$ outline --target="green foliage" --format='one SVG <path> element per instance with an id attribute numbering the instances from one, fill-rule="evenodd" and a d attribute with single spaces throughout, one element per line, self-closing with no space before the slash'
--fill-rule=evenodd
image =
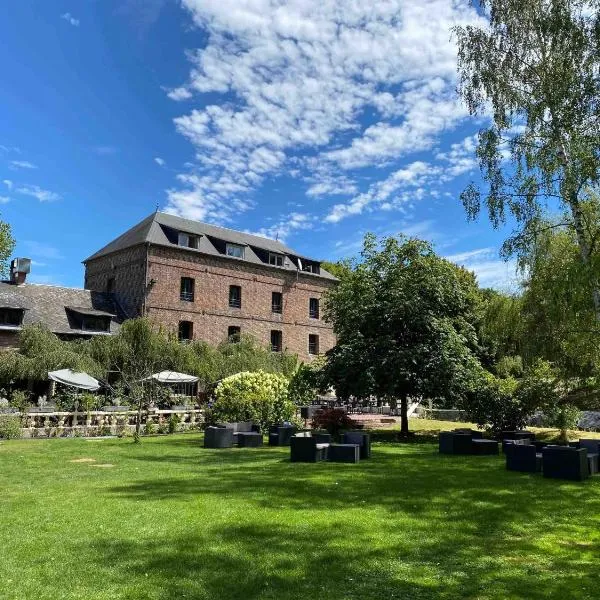
<path id="1" fill-rule="evenodd" d="M 348 259 L 343 259 L 336 262 L 323 261 L 321 265 L 324 269 L 339 279 L 342 279 L 347 276 L 350 275 L 353 269 L 353 264 L 352 260 Z"/>
<path id="2" fill-rule="evenodd" d="M 600 362 L 600 325 L 597 320 L 592 295 L 594 284 L 600 274 L 600 264 L 597 257 L 589 267 L 582 264 L 575 233 L 569 228 L 560 226 L 539 235 L 526 261 L 527 273 L 523 302 L 524 349 L 528 356 L 539 357 L 552 361 L 562 372 L 565 377 L 586 377 L 596 373 Z M 596 223 L 600 232 L 600 216 L 591 207 L 588 213 L 590 223 Z"/>
<path id="3" fill-rule="evenodd" d="M 21 424 L 21 420 L 18 416 L 10 415 L 4 415 L 0 414 L 0 438 L 5 439 L 19 439 L 22 435 Z"/>
<path id="4" fill-rule="evenodd" d="M 310 404 L 322 389 L 323 385 L 323 370 L 326 358 L 320 356 L 316 358 L 310 363 L 302 363 L 290 379 L 288 392 L 290 400 L 296 405 L 299 406 Z"/>
<path id="5" fill-rule="evenodd" d="M 522 258 L 528 256 L 539 234 L 548 228 L 545 218 L 549 199 L 556 200 L 566 209 L 565 224 L 573 229 L 577 243 L 580 264 L 588 266 L 594 261 L 596 237 L 586 229 L 584 203 L 588 187 L 600 183 L 600 130 L 598 118 L 598 98 L 600 94 L 600 27 L 598 3 L 581 0 L 559 0 L 548 2 L 533 0 L 485 0 L 481 3 L 489 20 L 485 27 L 472 25 L 454 28 L 458 41 L 458 61 L 461 95 L 471 113 L 484 111 L 493 115 L 492 125 L 480 132 L 477 153 L 487 188 L 485 203 L 494 226 L 501 226 L 509 213 L 517 223 L 516 233 L 504 243 L 504 255 L 516 254 Z M 481 207 L 481 191 L 472 184 L 461 195 L 470 218 L 477 217 Z M 596 319 L 600 319 L 600 291 L 596 280 L 592 286 L 590 297 L 594 304 Z"/>
<path id="6" fill-rule="evenodd" d="M 15 246 L 15 241 L 13 237 L 11 228 L 9 224 L 0 220 L 0 275 L 5 276 L 8 274 L 8 269 L 9 261 Z"/>
<path id="7" fill-rule="evenodd" d="M 373 396 L 401 399 L 404 434 L 408 428 L 406 414 L 407 398 L 422 396 L 436 398 L 450 393 L 459 393 L 459 384 L 476 361 L 473 352 L 478 349 L 476 330 L 480 298 L 473 275 L 436 255 L 428 242 L 401 237 L 384 239 L 379 243 L 374 236 L 368 234 L 365 238 L 361 261 L 326 295 L 325 316 L 333 324 L 338 344 L 328 354 L 324 373 L 326 382 L 335 388 L 339 396 L 363 398 Z"/>
<path id="8" fill-rule="evenodd" d="M 177 432 L 180 423 L 180 419 L 179 415 L 173 414 L 171 414 L 171 415 L 168 422 L 168 433 L 172 434 L 176 432 Z"/>
<path id="9" fill-rule="evenodd" d="M 519 378 L 523 375 L 523 362 L 521 356 L 504 356 L 495 364 L 494 370 L 497 376 L 504 379 L 512 377 Z"/>
<path id="10" fill-rule="evenodd" d="M 488 372 L 482 370 L 477 380 L 473 382 L 471 389 L 466 393 L 461 407 L 467 411 L 472 421 L 483 427 L 487 427 L 495 433 L 504 430 L 511 430 L 523 428 L 529 418 L 535 411 L 537 407 L 535 403 L 529 404 L 526 397 L 521 398 L 516 395 L 518 383 L 514 378 L 501 379 Z"/>
<path id="11" fill-rule="evenodd" d="M 260 426 L 262 432 L 272 424 L 290 420 L 295 415 L 295 407 L 288 397 L 288 380 L 282 375 L 267 373 L 263 371 L 255 372 L 242 372 L 224 379 L 218 385 L 215 390 L 215 400 L 212 407 L 207 415 L 207 423 L 251 421 Z"/>
<path id="12" fill-rule="evenodd" d="M 147 418 L 147 419 L 144 426 L 144 434 L 147 435 L 151 435 L 155 433 L 156 433 L 156 426 L 150 418 Z"/>
<path id="13" fill-rule="evenodd" d="M 311 427 L 314 429 L 324 429 L 331 434 L 334 439 L 338 440 L 342 431 L 350 430 L 356 427 L 356 423 L 342 408 L 329 408 L 317 411 L 312 420 Z"/>
<path id="14" fill-rule="evenodd" d="M 502 293 L 489 289 L 480 290 L 480 317 L 477 331 L 480 345 L 479 355 L 485 368 L 491 368 L 503 358 L 518 356 L 522 353 L 523 334 L 522 317 L 522 298 L 519 296 Z"/>
<path id="15" fill-rule="evenodd" d="M 29 393 L 25 391 L 21 390 L 14 390 L 11 395 L 10 400 L 10 405 L 18 410 L 22 414 L 27 412 L 31 405 Z"/>

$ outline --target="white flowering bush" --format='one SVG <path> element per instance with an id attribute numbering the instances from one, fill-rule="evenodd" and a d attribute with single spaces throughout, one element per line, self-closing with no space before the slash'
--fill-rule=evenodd
<path id="1" fill-rule="evenodd" d="M 214 395 L 215 399 L 212 407 L 207 413 L 207 422 L 228 422 L 251 421 L 260 426 L 261 431 L 265 431 L 271 424 L 291 420 L 295 414 L 295 406 L 288 398 L 288 379 L 282 375 L 265 372 L 261 370 L 254 372 L 241 372 L 224 379 L 217 385 Z"/>

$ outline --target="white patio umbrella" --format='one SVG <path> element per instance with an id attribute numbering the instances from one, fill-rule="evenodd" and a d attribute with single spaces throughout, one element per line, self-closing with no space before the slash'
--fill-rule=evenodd
<path id="1" fill-rule="evenodd" d="M 172 371 L 161 371 L 150 376 L 145 379 L 146 380 L 152 379 L 161 383 L 170 384 L 179 384 L 194 383 L 198 382 L 198 377 L 186 374 L 176 372 Z"/>
<path id="2" fill-rule="evenodd" d="M 100 382 L 91 376 L 84 372 L 76 372 L 70 369 L 64 369 L 60 370 L 54 371 L 48 373 L 48 377 L 52 380 L 65 385 L 88 391 L 97 391 L 100 387 Z"/>

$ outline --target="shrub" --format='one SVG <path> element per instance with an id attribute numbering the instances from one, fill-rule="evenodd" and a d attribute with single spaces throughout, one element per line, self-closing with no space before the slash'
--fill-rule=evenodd
<path id="1" fill-rule="evenodd" d="M 172 434 L 176 432 L 178 428 L 180 422 L 180 418 L 177 414 L 172 414 L 169 419 L 168 424 L 168 433 Z"/>
<path id="2" fill-rule="evenodd" d="M 264 431 L 269 425 L 280 422 L 289 421 L 295 415 L 295 407 L 288 397 L 288 379 L 281 375 L 259 371 L 255 372 L 242 372 L 223 379 L 216 388 L 214 395 L 215 399 L 212 408 L 207 411 L 207 423 L 225 422 L 252 421 Z"/>
<path id="3" fill-rule="evenodd" d="M 21 437 L 22 433 L 21 426 L 21 422 L 20 418 L 16 416 L 4 415 L 0 415 L 0 438 L 7 439 L 17 439 Z"/>
<path id="4" fill-rule="evenodd" d="M 25 413 L 31 406 L 28 393 L 22 390 L 16 390 L 12 392 L 10 400 L 10 405 L 15 408 L 21 413 Z"/>
<path id="5" fill-rule="evenodd" d="M 325 429 L 336 439 L 338 439 L 341 431 L 356 428 L 356 422 L 348 416 L 348 415 L 342 408 L 320 409 L 314 416 L 311 425 L 313 429 Z"/>
<path id="6" fill-rule="evenodd" d="M 519 429 L 525 426 L 529 418 L 536 410 L 535 402 L 529 403 L 532 399 L 525 395 L 520 397 L 516 394 L 518 384 L 517 380 L 511 377 L 503 379 L 499 378 L 488 372 L 482 371 L 466 393 L 463 407 L 467 410 L 472 420 L 479 425 L 487 427 L 494 432 Z"/>
<path id="7" fill-rule="evenodd" d="M 323 378 L 322 371 L 324 363 L 324 357 L 318 357 L 309 364 L 301 364 L 291 378 L 289 384 L 289 397 L 292 402 L 298 406 L 311 404 L 323 385 Z"/>
<path id="8" fill-rule="evenodd" d="M 156 427 L 152 420 L 148 417 L 146 422 L 144 426 L 144 434 L 147 435 L 151 435 L 155 433 L 156 431 Z"/>

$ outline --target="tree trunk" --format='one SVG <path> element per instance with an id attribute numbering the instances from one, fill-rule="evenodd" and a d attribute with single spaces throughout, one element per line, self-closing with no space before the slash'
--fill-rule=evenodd
<path id="1" fill-rule="evenodd" d="M 141 426 L 142 404 L 142 400 L 140 400 L 138 404 L 138 408 L 136 418 L 136 427 L 135 431 L 134 440 L 135 443 L 139 443 L 140 441 Z"/>
<path id="2" fill-rule="evenodd" d="M 400 406 L 401 410 L 401 428 L 400 433 L 401 437 L 408 437 L 409 433 L 408 416 L 408 397 L 404 394 L 401 398 L 401 402 Z"/>
<path id="3" fill-rule="evenodd" d="M 591 253 L 590 244 L 587 238 L 583 221 L 583 215 L 580 202 L 574 194 L 569 202 L 573 218 L 573 222 L 576 234 L 582 262 L 585 267 L 589 267 L 590 263 Z M 595 313 L 597 321 L 600 321 L 600 287 L 597 280 L 592 280 L 592 295 Z"/>

